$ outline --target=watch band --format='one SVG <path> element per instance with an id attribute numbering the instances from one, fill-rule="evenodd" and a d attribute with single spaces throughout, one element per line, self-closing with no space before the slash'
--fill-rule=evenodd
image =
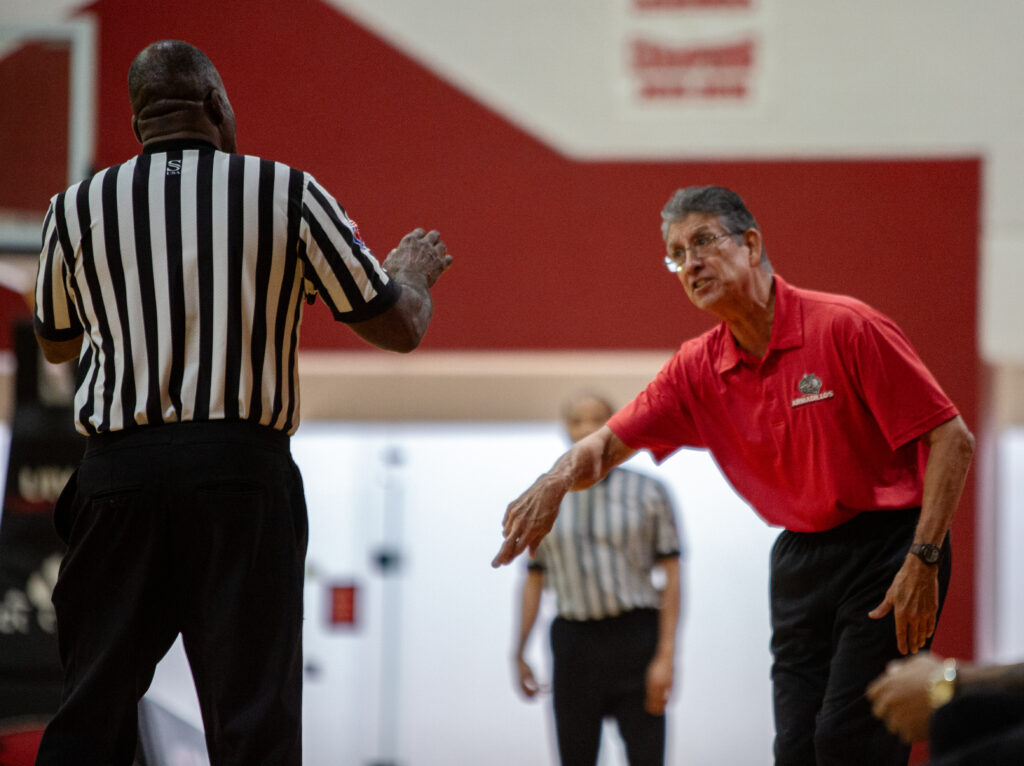
<path id="1" fill-rule="evenodd" d="M 916 556 L 927 565 L 934 565 L 938 563 L 941 557 L 941 547 L 933 543 L 912 543 L 908 552 Z"/>

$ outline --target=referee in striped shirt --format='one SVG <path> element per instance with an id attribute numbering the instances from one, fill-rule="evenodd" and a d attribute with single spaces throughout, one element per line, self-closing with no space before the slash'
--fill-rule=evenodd
<path id="1" fill-rule="evenodd" d="M 205 54 L 183 41 L 158 41 L 140 52 L 129 69 L 129 95 L 141 154 L 56 194 L 46 215 L 35 295 L 35 329 L 46 358 L 53 363 L 77 358 L 76 427 L 88 437 L 85 457 L 58 500 L 54 524 L 69 547 L 53 594 L 64 679 L 62 701 L 41 742 L 37 764 L 131 764 L 137 747 L 137 704 L 151 682 L 155 666 L 180 632 L 197 688 L 211 764 L 301 764 L 301 633 L 303 573 L 308 530 L 301 478 L 289 452 L 289 438 L 300 422 L 296 357 L 303 304 L 319 295 L 335 316 L 376 347 L 408 353 L 418 345 L 433 315 L 430 288 L 452 261 L 436 231 L 414 230 L 379 264 L 340 204 L 309 174 L 276 162 L 236 153 L 235 118 L 219 74 Z"/>
<path id="2" fill-rule="evenodd" d="M 665 732 L 664 712 L 673 684 L 675 643 L 680 601 L 679 537 L 672 507 L 666 490 L 659 480 L 618 467 L 591 488 L 566 495 L 552 529 L 530 560 L 521 595 L 520 631 L 514 655 L 519 688 L 530 699 L 541 689 L 523 655 L 537 616 L 543 587 L 548 584 L 556 594 L 557 614 L 550 631 L 553 660 L 553 701 L 558 747 L 562 766 L 595 766 L 604 717 L 614 717 L 624 741 L 630 766 L 661 766 L 664 762 Z M 614 412 L 609 402 L 595 394 L 583 393 L 570 398 L 562 411 L 569 437 L 576 442 L 599 429 Z M 659 592 L 652 583 L 652 569 L 662 569 L 665 581 Z"/>

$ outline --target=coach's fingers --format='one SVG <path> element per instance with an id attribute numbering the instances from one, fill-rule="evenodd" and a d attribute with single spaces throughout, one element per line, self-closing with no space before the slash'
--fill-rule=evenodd
<path id="1" fill-rule="evenodd" d="M 884 617 L 892 611 L 893 605 L 889 598 L 888 593 L 883 601 L 868 613 L 868 616 L 872 619 L 880 619 Z"/>
<path id="2" fill-rule="evenodd" d="M 912 633 L 913 628 L 906 620 L 897 613 L 895 616 L 895 629 L 898 651 L 905 656 L 911 652 L 910 646 L 916 638 Z"/>
<path id="3" fill-rule="evenodd" d="M 491 563 L 492 567 L 496 568 L 502 565 L 509 563 L 522 553 L 526 546 L 525 540 L 517 537 L 507 537 Z"/>

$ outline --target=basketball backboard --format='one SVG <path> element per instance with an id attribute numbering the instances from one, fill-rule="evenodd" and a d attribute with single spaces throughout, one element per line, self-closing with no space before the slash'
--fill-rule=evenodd
<path id="1" fill-rule="evenodd" d="M 87 176 L 92 171 L 95 125 L 96 35 L 94 22 L 87 17 L 54 23 L 0 23 L 0 102 L 6 106 L 0 112 L 0 255 L 39 253 L 41 226 L 50 195 Z"/>

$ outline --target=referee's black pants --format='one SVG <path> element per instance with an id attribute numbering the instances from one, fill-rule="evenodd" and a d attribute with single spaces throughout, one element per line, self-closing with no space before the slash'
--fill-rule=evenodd
<path id="1" fill-rule="evenodd" d="M 211 764 L 301 764 L 301 634 L 303 573 L 308 529 L 301 477 L 289 454 L 287 435 L 240 421 L 161 425 L 90 439 L 84 460 L 57 503 L 55 523 L 68 548 L 53 595 L 64 678 L 62 701 L 41 742 L 37 765 L 130 765 L 137 749 L 137 704 L 151 682 L 156 665 L 180 632 L 197 689 Z"/>
<path id="2" fill-rule="evenodd" d="M 884 671 L 888 662 L 901 656 L 898 651 L 893 614 L 874 621 L 867 613 L 879 605 L 909 551 L 920 510 L 913 510 L 864 512 L 841 526 L 821 533 L 782 532 L 773 547 L 771 560 L 772 672 L 776 732 L 775 757 L 776 766 L 905 766 L 911 752 L 872 715 L 864 692 L 869 683 Z M 947 535 L 939 568 L 940 611 L 946 594 L 951 568 L 950 542 Z"/>
<path id="3" fill-rule="evenodd" d="M 578 621 L 556 618 L 551 625 L 551 642 L 553 654 L 553 700 L 558 747 L 562 766 L 594 766 L 598 755 L 603 718 L 614 717 L 624 741 L 630 766 L 662 766 L 664 759 L 665 735 L 665 716 L 649 714 L 645 709 L 646 670 L 655 653 L 658 637 L 658 610 L 640 609 L 615 617 L 598 620 Z"/>

